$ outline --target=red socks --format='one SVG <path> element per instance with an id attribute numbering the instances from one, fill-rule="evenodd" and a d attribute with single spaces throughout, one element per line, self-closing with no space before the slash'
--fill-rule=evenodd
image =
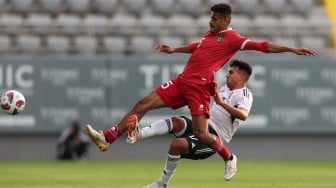
<path id="1" fill-rule="evenodd" d="M 119 130 L 118 125 L 116 125 L 110 128 L 105 131 L 104 131 L 103 135 L 104 134 L 106 141 L 112 144 L 114 141 L 122 135 L 122 132 Z"/>
<path id="2" fill-rule="evenodd" d="M 218 136 L 214 136 L 216 137 L 216 143 L 212 146 L 211 147 L 213 150 L 217 151 L 218 154 L 226 161 L 230 159 L 231 153 L 227 147 L 223 144 Z"/>

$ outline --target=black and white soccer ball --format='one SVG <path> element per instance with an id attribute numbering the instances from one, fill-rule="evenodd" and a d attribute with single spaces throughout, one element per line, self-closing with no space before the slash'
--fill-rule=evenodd
<path id="1" fill-rule="evenodd" d="M 20 92 L 16 90 L 8 90 L 1 95 L 0 102 L 1 107 L 7 114 L 12 115 L 20 114 L 24 109 L 26 104 L 26 101 L 24 95 Z"/>

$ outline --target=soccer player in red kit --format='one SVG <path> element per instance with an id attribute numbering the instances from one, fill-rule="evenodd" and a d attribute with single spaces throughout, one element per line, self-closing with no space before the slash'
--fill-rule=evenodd
<path id="1" fill-rule="evenodd" d="M 176 53 L 190 53 L 191 55 L 182 73 L 175 78 L 159 86 L 153 91 L 137 102 L 135 106 L 124 116 L 118 124 L 102 132 L 98 132 L 89 125 L 86 126 L 87 132 L 91 139 L 102 151 L 106 151 L 110 143 L 112 143 L 131 127 L 135 126 L 149 110 L 167 107 L 175 109 L 188 105 L 192 118 L 193 131 L 196 137 L 202 142 L 217 152 L 225 161 L 232 160 L 233 156 L 224 144 L 220 140 L 217 136 L 209 133 L 208 129 L 208 125 L 210 98 L 215 92 L 216 87 L 215 76 L 216 71 L 225 65 L 236 52 L 240 50 L 251 50 L 260 51 L 266 53 L 274 53 L 291 52 L 300 55 L 305 55 L 312 56 L 316 54 L 314 50 L 303 48 L 288 47 L 266 41 L 252 41 L 245 37 L 240 35 L 234 30 L 230 28 L 231 14 L 231 8 L 228 4 L 220 3 L 211 7 L 211 17 L 209 23 L 210 29 L 203 37 L 201 41 L 175 48 L 165 44 L 160 44 L 156 46 L 158 51 L 169 54 Z M 135 132 L 129 131 L 127 142 L 134 143 L 137 141 L 137 135 L 132 135 Z"/>

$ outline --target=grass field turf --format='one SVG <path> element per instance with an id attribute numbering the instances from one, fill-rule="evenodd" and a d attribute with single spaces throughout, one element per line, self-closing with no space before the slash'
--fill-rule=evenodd
<path id="1" fill-rule="evenodd" d="M 0 163 L 0 187 L 3 188 L 105 188 L 136 188 L 151 183 L 159 177 L 165 161 L 86 161 L 64 162 L 52 161 L 54 162 L 12 162 L 4 161 Z M 336 187 L 336 161 L 239 161 L 238 166 L 238 171 L 234 179 L 228 182 L 223 179 L 223 162 L 215 160 L 196 161 L 182 160 L 169 186 L 171 188 L 273 188 L 332 188 Z"/>

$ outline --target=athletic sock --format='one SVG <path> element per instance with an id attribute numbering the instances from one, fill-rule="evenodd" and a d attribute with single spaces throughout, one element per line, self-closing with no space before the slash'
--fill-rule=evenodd
<path id="1" fill-rule="evenodd" d="M 112 144 L 114 141 L 122 135 L 122 132 L 119 130 L 118 125 L 116 125 L 110 128 L 105 131 L 104 131 L 103 135 L 104 134 L 106 141 Z"/>
<path id="2" fill-rule="evenodd" d="M 212 146 L 210 147 L 214 150 L 217 151 L 218 154 L 226 161 L 230 160 L 231 156 L 231 153 L 227 147 L 223 144 L 218 136 L 215 136 L 216 140 L 216 143 Z"/>
<path id="3" fill-rule="evenodd" d="M 181 158 L 181 156 L 180 155 L 176 156 L 168 154 L 167 155 L 165 167 L 163 171 L 159 180 L 158 181 L 163 184 L 168 184 L 169 181 L 173 175 Z"/>
<path id="4" fill-rule="evenodd" d="M 161 135 L 169 133 L 172 130 L 173 126 L 171 118 L 167 118 L 169 119 L 160 120 L 155 122 L 150 125 L 140 129 L 139 134 L 139 135 L 141 139 L 149 137 L 156 135 Z"/>

